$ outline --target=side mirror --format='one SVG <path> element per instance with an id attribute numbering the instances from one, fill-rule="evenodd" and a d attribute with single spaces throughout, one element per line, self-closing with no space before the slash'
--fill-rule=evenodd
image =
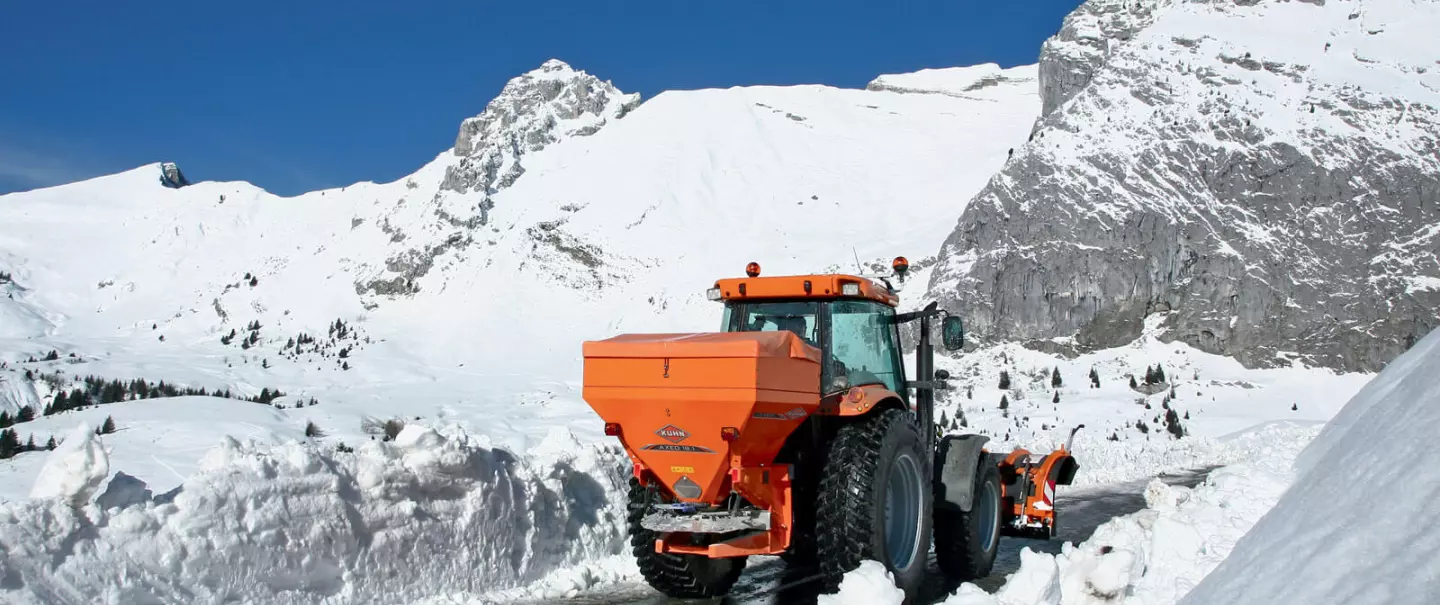
<path id="1" fill-rule="evenodd" d="M 958 316 L 947 315 L 942 322 L 942 343 L 946 349 L 953 350 L 961 350 L 964 346 L 964 329 L 962 321 Z"/>

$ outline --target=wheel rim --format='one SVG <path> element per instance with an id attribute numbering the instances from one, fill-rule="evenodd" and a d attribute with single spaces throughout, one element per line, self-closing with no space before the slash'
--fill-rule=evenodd
<path id="1" fill-rule="evenodd" d="M 921 521 L 921 483 L 919 465 L 910 454 L 901 454 L 893 460 L 887 483 L 884 508 L 885 548 L 893 570 L 907 569 L 916 558 Z"/>
<path id="2" fill-rule="evenodd" d="M 994 549 L 998 539 L 999 513 L 999 500 L 997 486 L 992 481 L 983 481 L 979 499 L 975 504 L 977 509 L 979 536 L 983 541 L 985 553 Z"/>

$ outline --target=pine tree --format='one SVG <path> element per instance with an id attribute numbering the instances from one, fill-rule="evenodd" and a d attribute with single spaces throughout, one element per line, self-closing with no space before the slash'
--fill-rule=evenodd
<path id="1" fill-rule="evenodd" d="M 316 438 L 324 436 L 324 432 L 316 425 L 312 421 L 307 421 L 304 433 L 307 438 Z"/>
<path id="2" fill-rule="evenodd" d="M 342 370 L 344 370 L 348 371 L 350 368 L 348 361 L 342 363 Z"/>
<path id="3" fill-rule="evenodd" d="M 1165 422 L 1167 431 L 1177 439 L 1183 438 L 1185 432 L 1180 420 L 1179 416 L 1172 408 L 1165 414 Z"/>
<path id="4" fill-rule="evenodd" d="M 48 440 L 46 444 L 45 449 L 52 451 L 58 446 L 55 439 L 52 435 Z"/>
<path id="5" fill-rule="evenodd" d="M 1160 364 L 1157 364 L 1155 369 L 1156 371 L 1156 378 L 1155 382 L 1158 384 L 1162 384 L 1166 382 L 1166 377 L 1163 368 Z"/>
<path id="6" fill-rule="evenodd" d="M 1090 371 L 1089 376 L 1092 386 L 1092 388 L 1098 388 L 1100 384 L 1099 381 L 1099 377 L 1098 373 L 1096 369 L 1092 367 Z"/>
<path id="7" fill-rule="evenodd" d="M 1132 374 L 1129 378 L 1129 387 L 1133 389 L 1137 389 L 1138 387 L 1137 381 Z"/>
<path id="8" fill-rule="evenodd" d="M 16 434 L 12 429 L 8 429 L 0 430 L 0 459 L 13 457 L 20 450 L 20 443 Z"/>
<path id="9" fill-rule="evenodd" d="M 28 422 L 34 420 L 35 416 L 35 412 L 32 406 L 27 405 L 22 407 L 21 407 L 18 413 L 16 422 Z"/>
<path id="10" fill-rule="evenodd" d="M 998 388 L 1002 390 L 1008 390 L 1011 384 L 1010 377 L 1008 371 L 1002 370 L 1000 373 L 999 385 Z"/>
<path id="11" fill-rule="evenodd" d="M 3 411 L 5 412 L 0 412 L 0 428 L 10 427 L 14 424 L 14 420 L 7 411 Z"/>
<path id="12" fill-rule="evenodd" d="M 262 359 L 262 368 L 264 368 L 268 369 L 269 367 L 268 362 L 268 358 L 266 359 Z"/>
<path id="13" fill-rule="evenodd" d="M 1298 411 L 1298 404 L 1292 403 L 1292 411 Z"/>
<path id="14" fill-rule="evenodd" d="M 949 425 L 949 420 L 946 412 L 942 410 L 942 413 L 938 425 L 942 427 Z"/>
<path id="15" fill-rule="evenodd" d="M 59 355 L 57 351 L 52 349 L 44 358 L 43 361 L 55 361 L 59 359 Z"/>
<path id="16" fill-rule="evenodd" d="M 1002 398 L 1000 402 L 999 408 L 1003 410 L 1008 410 L 1009 406 L 1009 401 L 1006 395 L 1002 394 Z"/>
<path id="17" fill-rule="evenodd" d="M 1051 382 L 1053 388 L 1060 388 L 1063 384 L 1062 378 L 1058 370 L 1058 366 L 1052 369 Z"/>
<path id="18" fill-rule="evenodd" d="M 250 280 L 249 284 L 252 288 L 258 285 L 258 277 L 252 277 Z"/>
<path id="19" fill-rule="evenodd" d="M 1052 399 L 1052 403 L 1058 403 L 1060 400 L 1060 395 L 1058 391 L 1055 391 Z"/>
<path id="20" fill-rule="evenodd" d="M 33 434 L 31 434 L 28 439 L 26 444 L 23 451 L 34 451 L 38 450 Z"/>
<path id="21" fill-rule="evenodd" d="M 967 399 L 973 400 L 973 386 L 967 386 L 966 393 Z"/>
<path id="22" fill-rule="evenodd" d="M 112 416 L 107 416 L 101 428 L 101 434 L 110 434 L 116 432 L 116 426 Z"/>
<path id="23" fill-rule="evenodd" d="M 1155 375 L 1154 368 L 1148 365 L 1145 376 L 1145 384 L 1148 385 L 1154 384 L 1155 380 Z"/>

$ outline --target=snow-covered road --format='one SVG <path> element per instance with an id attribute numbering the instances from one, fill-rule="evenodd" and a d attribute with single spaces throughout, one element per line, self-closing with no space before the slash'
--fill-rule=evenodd
<path id="1" fill-rule="evenodd" d="M 975 583 L 989 591 L 998 590 L 1008 575 L 1020 568 L 1020 551 L 1027 547 L 1040 552 L 1059 553 L 1062 542 L 1078 543 L 1088 538 L 1099 525 L 1117 516 L 1133 513 L 1145 507 L 1144 493 L 1148 479 L 1116 484 L 1073 488 L 1060 493 L 1057 498 L 1061 513 L 1058 539 L 1049 541 L 1003 538 L 993 574 Z M 730 597 L 714 603 L 757 605 L 815 602 L 818 587 L 812 572 L 791 570 L 779 558 L 757 557 L 752 559 Z M 571 605 L 653 605 L 692 604 L 703 601 L 667 599 L 641 583 L 607 587 L 564 600 L 544 599 L 544 603 Z M 929 579 L 921 591 L 925 602 L 942 602 L 957 586 L 944 581 L 932 557 Z M 1172 474 L 1163 474 L 1158 477 L 1169 484 L 1193 487 L 1202 481 L 1210 469 L 1196 469 Z M 510 601 L 506 605 L 539 605 L 542 601 Z"/>

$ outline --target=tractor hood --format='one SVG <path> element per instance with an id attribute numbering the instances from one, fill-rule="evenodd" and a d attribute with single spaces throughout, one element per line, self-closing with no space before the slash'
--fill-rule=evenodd
<path id="1" fill-rule="evenodd" d="M 727 471 L 734 467 L 755 467 L 771 464 L 788 435 L 814 412 L 819 402 L 820 352 L 789 332 L 758 332 L 677 334 L 632 334 L 584 343 L 584 398 L 606 423 L 619 424 L 620 438 L 630 455 L 680 501 L 717 503 L 729 495 Z M 722 429 L 736 429 L 730 440 L 722 437 Z"/>

